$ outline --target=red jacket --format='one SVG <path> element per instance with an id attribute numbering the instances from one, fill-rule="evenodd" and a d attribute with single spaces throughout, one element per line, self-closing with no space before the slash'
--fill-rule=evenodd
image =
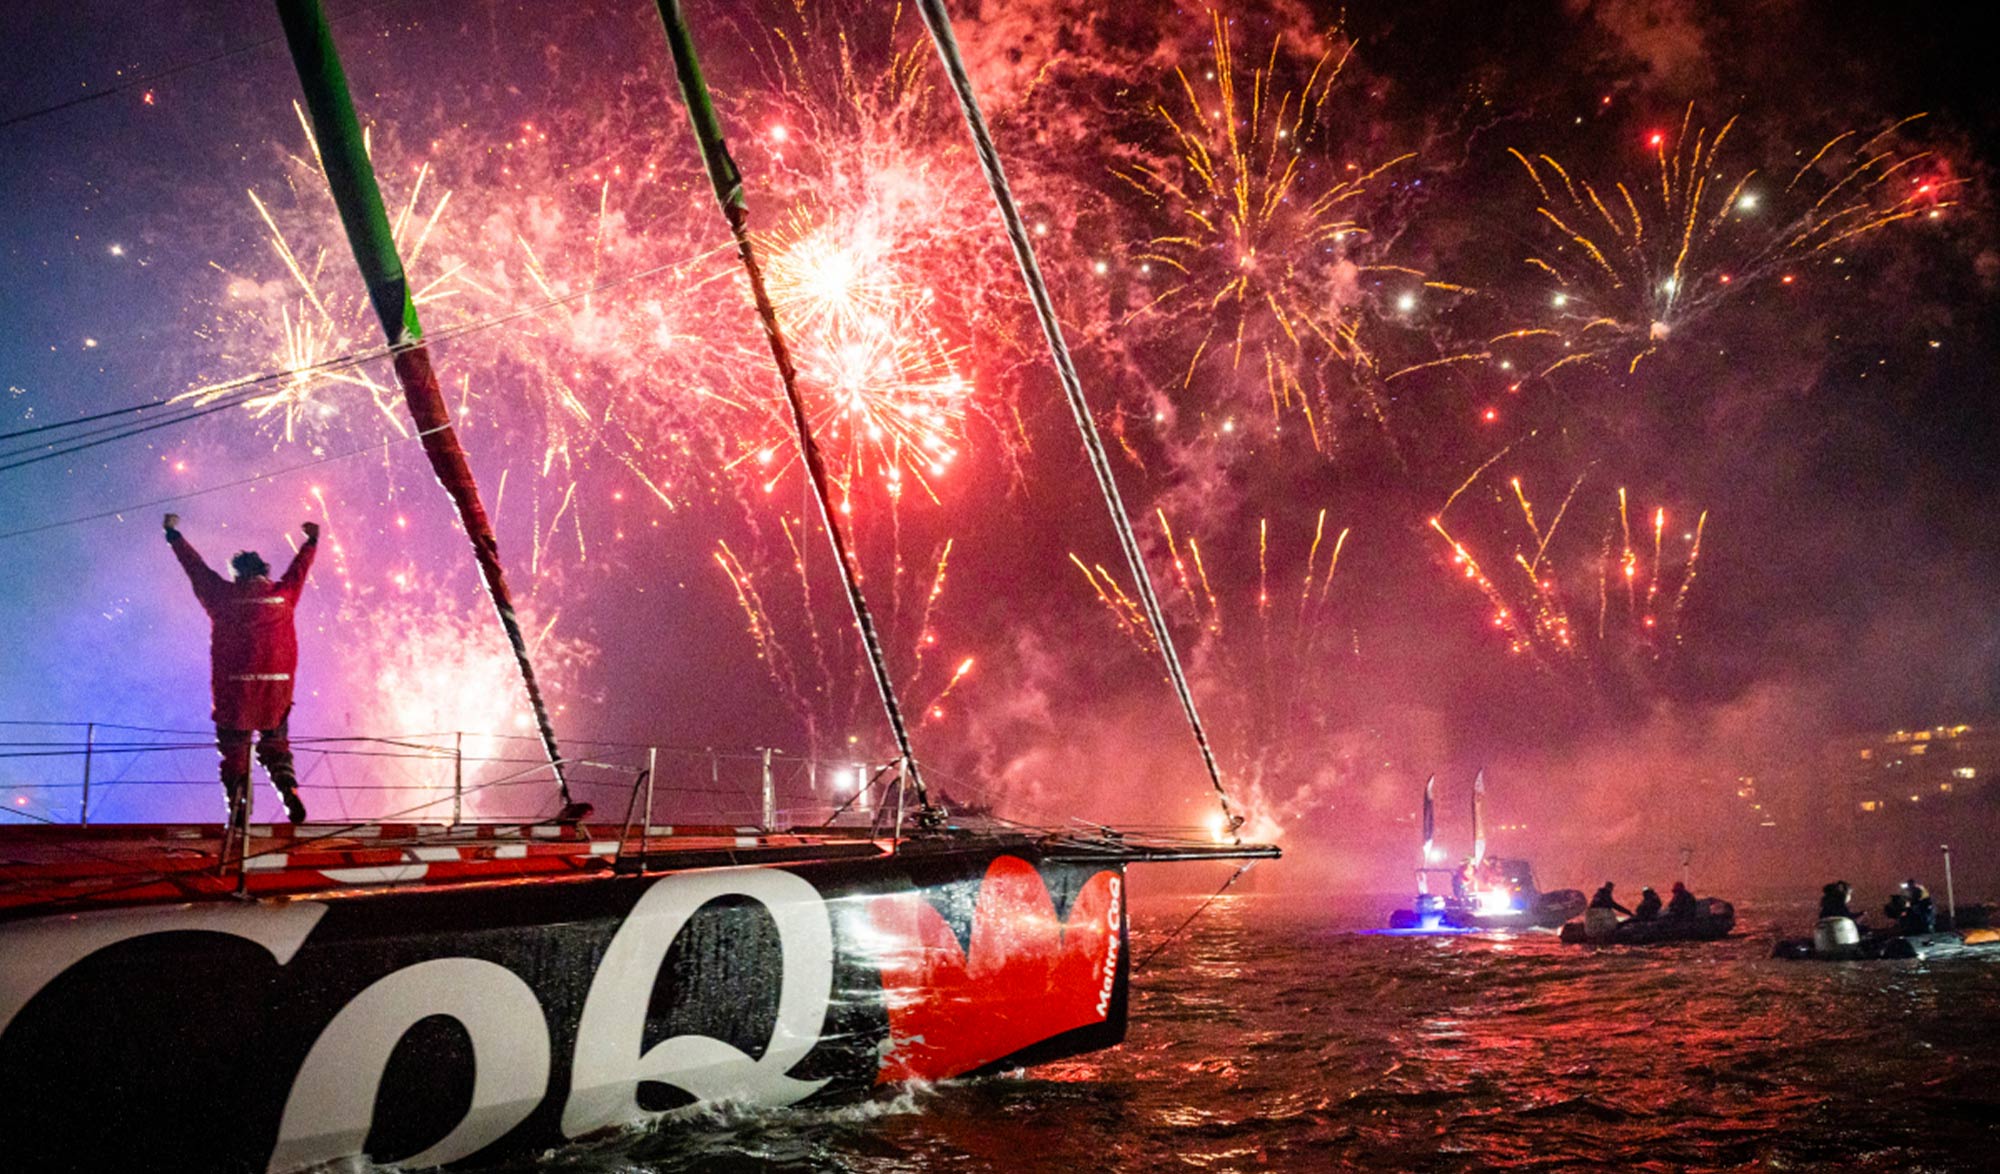
<path id="1" fill-rule="evenodd" d="M 292 618 L 317 548 L 316 540 L 306 542 L 277 583 L 264 576 L 235 581 L 227 580 L 206 565 L 199 554 L 176 530 L 167 537 L 212 625 L 211 678 L 215 724 L 222 729 L 260 730 L 278 727 L 292 705 L 294 677 L 299 653 Z"/>

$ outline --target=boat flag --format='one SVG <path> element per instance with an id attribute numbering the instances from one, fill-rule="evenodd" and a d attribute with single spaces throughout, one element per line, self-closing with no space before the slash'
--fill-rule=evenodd
<path id="1" fill-rule="evenodd" d="M 388 218 L 331 30 L 319 0 L 276 0 L 276 6 L 302 87 L 323 169 L 358 267 L 393 354 L 394 370 L 435 476 L 450 497 L 473 551 L 485 588 L 509 640 L 564 807 L 562 819 L 576 819 L 586 812 L 572 801 L 550 717 L 535 678 L 527 645 L 498 556 L 497 540 L 429 358 L 412 293 Z"/>
<path id="2" fill-rule="evenodd" d="M 1434 794 L 1435 775 L 1427 779 L 1424 790 L 1422 825 L 1424 855 L 1427 863 L 1430 858 L 1430 854 L 1435 838 L 1435 817 Z"/>

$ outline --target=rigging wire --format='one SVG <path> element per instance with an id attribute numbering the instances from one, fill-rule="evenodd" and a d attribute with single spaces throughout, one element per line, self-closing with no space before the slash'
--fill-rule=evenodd
<path id="1" fill-rule="evenodd" d="M 205 403 L 193 403 L 189 397 L 200 392 L 181 393 L 0 435 L 0 440 L 10 440 L 137 413 L 159 407 L 181 404 L 181 413 L 198 415 L 218 401 L 227 400 L 225 406 L 234 406 L 255 399 L 263 385 L 283 379 L 346 369 L 382 355 L 385 351 L 344 355 L 300 367 L 261 373 L 201 389 L 215 394 Z M 120 423 L 74 433 L 69 436 L 30 444 L 0 453 L 0 459 L 10 459 L 54 445 L 69 444 L 85 438 L 102 436 L 128 426 Z"/>
<path id="2" fill-rule="evenodd" d="M 124 415 L 153 408 L 172 402 L 171 398 L 150 400 L 140 404 L 111 409 L 71 419 L 0 433 L 0 441 L 4 441 Z"/>
<path id="3" fill-rule="evenodd" d="M 0 533 L 0 541 L 115 517 L 140 510 L 203 496 L 223 490 L 274 479 L 291 473 L 350 458 L 410 441 L 419 441 L 428 433 L 417 433 L 409 436 L 399 437 L 339 453 L 179 494 L 171 495 L 83 516 Z"/>
<path id="4" fill-rule="evenodd" d="M 201 58 L 166 67 L 154 72 L 89 93 L 0 118 L 0 130 L 5 130 L 46 116 L 100 100 L 182 73 L 281 43 L 284 39 L 281 34 L 226 48 Z M 379 2 L 354 9 L 343 16 L 348 19 L 389 6 L 402 0 L 379 0 Z"/>
<path id="5" fill-rule="evenodd" d="M 223 399 L 177 416 L 127 428 L 121 426 L 92 433 L 92 439 L 79 440 L 74 443 L 50 442 L 68 445 L 30 456 L 24 456 L 0 464 L 0 473 L 8 472 L 158 430 L 189 422 L 236 407 L 240 401 Z M 25 449 L 0 455 L 9 458 L 30 450 Z"/>
<path id="6" fill-rule="evenodd" d="M 1243 862 L 1217 891 L 1213 894 L 1183 922 L 1143 957 L 1133 964 L 1135 970 L 1143 969 L 1172 943 L 1243 875 L 1258 861 L 1254 859 Z"/>
<path id="7" fill-rule="evenodd" d="M 783 388 L 800 451 L 878 692 L 900 756 L 902 772 L 913 784 L 924 819 L 937 812 L 919 769 L 882 644 L 859 581 L 860 574 L 828 486 L 829 479 L 797 382 L 797 373 L 755 253 L 741 176 L 728 152 L 719 117 L 699 62 L 679 0 L 657 0 L 680 88 L 719 206 L 726 220 Z"/>
<path id="8" fill-rule="evenodd" d="M 67 455 L 169 425 L 187 422 L 226 407 L 238 406 L 262 395 L 261 386 L 280 380 L 353 368 L 383 358 L 392 358 L 400 348 L 388 344 L 299 367 L 261 373 L 222 384 L 222 397 L 207 404 L 191 405 L 175 417 L 117 432 L 120 425 L 0 452 L 1 473 L 59 455 Z M 447 342 L 483 332 L 681 267 L 688 262 L 672 262 L 653 266 L 562 295 L 541 300 L 495 316 L 436 331 L 426 338 L 429 343 Z M 1 441 L 177 403 L 187 393 L 149 400 L 70 420 L 0 435 Z M 11 460 L 45 446 L 71 444 L 69 448 L 24 459 Z M 86 443 L 82 437 L 95 437 Z"/>
<path id="9" fill-rule="evenodd" d="M 943 0 L 917 0 L 919 8 L 962 109 L 981 164 L 1030 295 L 1067 400 L 1079 430 L 1088 461 L 1102 493 L 1120 545 L 1132 573 L 1145 614 L 1156 635 L 1168 673 L 1188 721 L 1232 839 L 1240 845 L 1243 819 L 1234 812 L 1144 559 L 1118 489 L 1109 458 L 1100 437 L 1023 222 L 960 53 Z"/>

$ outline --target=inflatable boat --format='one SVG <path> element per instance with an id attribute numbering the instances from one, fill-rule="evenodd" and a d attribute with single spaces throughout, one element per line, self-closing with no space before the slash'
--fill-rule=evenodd
<path id="1" fill-rule="evenodd" d="M 1735 925 L 1734 909 L 1730 902 L 1713 897 L 1700 900 L 1694 913 L 1680 916 L 1662 915 L 1647 919 L 1625 918 L 1600 927 L 1594 933 L 1588 919 L 1572 921 L 1562 926 L 1559 939 L 1567 944 L 1628 945 L 1647 945 L 1672 942 L 1717 940 L 1731 934 Z"/>
<path id="2" fill-rule="evenodd" d="M 1820 918 L 1812 937 L 1782 940 L 1775 945 L 1773 957 L 1786 959 L 1839 961 L 1889 959 L 1942 960 L 1976 956 L 2000 960 L 2000 929 L 1974 928 L 1917 934 L 1879 933 L 1865 935 L 1850 917 Z"/>

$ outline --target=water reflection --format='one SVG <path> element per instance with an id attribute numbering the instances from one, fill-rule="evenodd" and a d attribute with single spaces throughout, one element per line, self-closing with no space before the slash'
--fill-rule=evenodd
<path id="1" fill-rule="evenodd" d="M 664 1172 L 752 1169 L 861 1171 L 1179 1169 L 1204 1170 L 1608 1168 L 1713 1169 L 1737 1167 L 1984 1170 L 2000 1110 L 2000 965 L 1903 963 L 1809 965 L 1768 959 L 1779 916 L 1790 930 L 1811 911 L 1741 909 L 1743 933 L 1724 942 L 1620 951 L 1565 948 L 1552 935 L 1405 937 L 1352 934 L 1368 915 L 1342 918 L 1283 899 L 1231 894 L 1135 976 L 1132 1035 L 1122 1048 L 1021 1073 L 938 1086 L 856 1106 L 733 1119 L 710 1117 L 594 1152 L 569 1151 L 543 1160 L 546 1170 Z M 1193 906 L 1137 909 L 1132 953 L 1141 959 Z"/>

